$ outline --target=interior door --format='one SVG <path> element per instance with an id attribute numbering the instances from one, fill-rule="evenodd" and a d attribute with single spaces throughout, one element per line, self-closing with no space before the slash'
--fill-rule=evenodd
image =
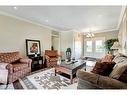
<path id="1" fill-rule="evenodd" d="M 52 43 L 54 50 L 58 50 L 59 48 L 59 37 L 52 36 Z"/>
<path id="2" fill-rule="evenodd" d="M 105 51 L 104 46 L 105 38 L 103 37 L 99 37 L 97 38 L 92 38 L 84 39 L 84 56 L 91 57 L 100 58 L 105 55 Z"/>

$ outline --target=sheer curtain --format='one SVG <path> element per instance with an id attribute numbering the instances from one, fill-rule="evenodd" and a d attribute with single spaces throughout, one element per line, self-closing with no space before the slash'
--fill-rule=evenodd
<path id="1" fill-rule="evenodd" d="M 74 31 L 73 42 L 73 57 L 75 57 L 75 59 L 78 59 L 82 57 L 83 53 L 83 35 L 81 33 L 75 32 Z"/>

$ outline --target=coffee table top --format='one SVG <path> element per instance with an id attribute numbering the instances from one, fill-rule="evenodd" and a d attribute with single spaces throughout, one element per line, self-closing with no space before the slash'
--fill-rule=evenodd
<path id="1" fill-rule="evenodd" d="M 82 60 L 78 60 L 78 61 L 74 63 L 70 62 L 69 63 L 65 61 L 61 62 L 61 64 L 57 65 L 71 70 L 77 69 L 86 65 L 86 62 Z"/>

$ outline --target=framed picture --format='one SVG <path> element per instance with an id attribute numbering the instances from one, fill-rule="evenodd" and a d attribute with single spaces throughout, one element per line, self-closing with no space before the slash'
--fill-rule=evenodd
<path id="1" fill-rule="evenodd" d="M 41 55 L 41 51 L 40 42 L 39 40 L 34 40 L 26 39 L 26 50 L 27 56 L 31 56 L 36 54 L 37 55 Z"/>

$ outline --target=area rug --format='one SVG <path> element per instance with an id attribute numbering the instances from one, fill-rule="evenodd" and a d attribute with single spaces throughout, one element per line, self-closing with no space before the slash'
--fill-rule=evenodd
<path id="1" fill-rule="evenodd" d="M 42 71 L 37 72 L 25 77 L 26 78 L 20 79 L 19 80 L 19 81 L 24 89 L 65 89 L 69 87 L 70 85 L 70 89 L 75 89 L 76 84 L 71 85 L 70 82 L 70 80 L 69 79 L 58 74 L 57 73 L 55 77 L 55 69 L 53 68 L 51 69 L 50 69 Z"/>
<path id="2" fill-rule="evenodd" d="M 14 87 L 12 82 L 11 84 L 5 85 L 0 84 L 0 90 L 5 90 L 3 89 L 10 90 L 14 90 Z"/>

